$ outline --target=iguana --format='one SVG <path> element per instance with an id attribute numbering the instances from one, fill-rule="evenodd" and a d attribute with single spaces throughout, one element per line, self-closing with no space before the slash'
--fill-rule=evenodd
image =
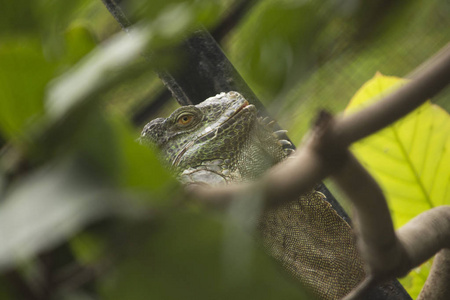
<path id="1" fill-rule="evenodd" d="M 185 184 L 205 184 L 213 186 L 255 180 L 268 169 L 286 158 L 293 150 L 288 147 L 290 143 L 286 140 L 280 138 L 285 131 L 274 131 L 267 119 L 259 116 L 256 108 L 237 92 L 227 92 L 207 99 L 200 104 L 180 107 L 167 118 L 157 118 L 146 125 L 141 134 L 141 142 L 157 145 L 165 159 L 175 171 L 179 180 Z M 258 231 L 263 245 L 267 252 L 283 265 L 286 270 L 320 299 L 340 299 L 354 288 L 365 276 L 362 260 L 359 256 L 351 228 L 324 199 L 324 195 L 317 191 L 311 191 L 295 200 L 275 208 L 268 208 L 263 211 L 258 226 Z"/>

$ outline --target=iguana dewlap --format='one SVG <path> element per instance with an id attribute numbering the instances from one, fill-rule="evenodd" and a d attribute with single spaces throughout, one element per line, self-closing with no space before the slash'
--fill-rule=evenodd
<path id="1" fill-rule="evenodd" d="M 142 131 L 141 140 L 158 146 L 166 159 L 174 169 L 180 181 L 186 184 L 201 183 L 217 185 L 254 180 L 275 164 L 285 159 L 292 150 L 285 146 L 290 143 L 279 138 L 282 131 L 274 132 L 264 119 L 258 116 L 256 108 L 245 100 L 239 93 L 231 92 L 216 95 L 195 106 L 185 106 L 176 110 L 167 118 L 158 118 L 147 124 Z M 300 197 L 296 200 L 272 209 L 266 209 L 263 213 L 258 226 L 264 246 L 270 254 L 319 298 L 326 299 L 339 299 L 356 286 L 364 277 L 363 265 L 358 253 L 351 228 L 324 199 L 321 193 L 313 191 Z"/>

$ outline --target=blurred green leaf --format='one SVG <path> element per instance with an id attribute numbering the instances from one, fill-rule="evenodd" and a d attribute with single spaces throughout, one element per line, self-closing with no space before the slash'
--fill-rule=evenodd
<path id="1" fill-rule="evenodd" d="M 19 37 L 10 39 L 3 40 L 0 46 L 0 124 L 0 133 L 9 139 L 23 138 L 26 127 L 31 125 L 32 121 L 37 119 L 43 115 L 43 103 L 44 93 L 47 82 L 51 79 L 54 74 L 56 64 L 49 61 L 44 57 L 43 50 L 37 38 L 23 38 Z"/>
<path id="2" fill-rule="evenodd" d="M 15 35 L 16 34 L 26 32 L 33 33 L 37 33 L 40 27 L 35 25 L 39 24 L 39 16 L 37 13 L 37 5 L 38 1 L 17 0 L 17 1 L 0 0 L 0 7 L 3 7 L 0 11 L 0 28 L 2 28 L 2 33 L 5 34 Z"/>
<path id="3" fill-rule="evenodd" d="M 141 229 L 146 228 L 147 237 L 140 241 L 129 245 L 133 250 L 120 266 L 116 273 L 104 282 L 101 288 L 104 298 L 109 300 L 122 299 L 229 299 L 311 299 L 298 287 L 280 273 L 278 267 L 252 242 L 252 237 L 244 233 L 239 228 L 227 227 L 229 235 L 234 236 L 238 242 L 238 237 L 243 235 L 250 243 L 246 253 L 242 253 L 242 247 L 227 247 L 224 243 L 225 228 L 223 222 L 208 215 L 184 212 L 174 212 L 163 219 L 159 218 L 150 224 L 143 224 Z M 236 258 L 228 261 L 226 258 Z"/>
<path id="4" fill-rule="evenodd" d="M 130 70 L 136 70 L 136 65 L 132 65 L 149 44 L 152 39 L 152 33 L 150 28 L 142 27 L 133 29 L 132 34 L 128 35 L 121 33 L 110 39 L 107 44 L 97 48 L 89 53 L 86 57 L 70 70 L 62 75 L 52 83 L 46 101 L 46 106 L 47 112 L 53 120 L 63 119 L 68 112 L 75 109 L 100 97 L 101 92 L 115 84 L 128 75 Z"/>
<path id="5" fill-rule="evenodd" d="M 66 48 L 64 61 L 70 66 L 78 61 L 92 50 L 97 45 L 90 29 L 85 26 L 81 24 L 77 24 L 70 27 L 66 30 L 65 34 Z"/>
<path id="6" fill-rule="evenodd" d="M 113 181 L 121 177 L 120 168 L 117 162 L 121 159 L 119 144 L 116 137 L 115 129 L 111 123 L 104 115 L 102 111 L 96 106 L 89 106 L 79 112 L 84 114 L 82 118 L 78 118 L 79 123 L 75 124 L 71 123 L 66 123 L 62 131 L 74 133 L 70 136 L 65 138 L 67 140 L 61 140 L 61 145 L 55 144 L 61 147 L 60 151 L 57 155 L 75 154 L 80 156 L 89 163 L 91 168 L 97 172 L 97 174 L 105 178 L 109 178 Z M 75 115 L 80 116 L 77 112 Z"/>
<path id="7" fill-rule="evenodd" d="M 113 162 L 119 166 L 120 182 L 121 186 L 125 188 L 146 191 L 152 195 L 152 201 L 156 201 L 159 199 L 166 202 L 173 196 L 173 192 L 177 190 L 178 183 L 174 179 L 167 169 L 161 163 L 153 149 L 150 149 L 148 146 L 140 145 L 137 140 L 139 136 L 129 125 L 117 119 L 113 120 L 114 130 L 117 140 L 117 149 L 121 155 L 121 160 Z"/>
<path id="8" fill-rule="evenodd" d="M 230 56 L 235 57 L 236 64 L 246 79 L 255 90 L 267 98 L 274 97 L 282 89 L 291 85 L 299 79 L 299 75 L 307 69 L 314 61 L 311 56 L 312 44 L 316 42 L 317 35 L 323 26 L 323 11 L 328 7 L 313 1 L 303 1 L 299 3 L 294 1 L 263 1 L 248 18 L 247 22 L 239 28 L 239 32 L 235 36 L 230 45 Z"/>
<path id="9" fill-rule="evenodd" d="M 45 167 L 21 179 L 5 193 L 4 198 L 0 205 L 0 234 L 2 241 L 0 245 L 0 270 L 20 260 L 27 259 L 48 248 L 66 239 L 89 223 L 116 210 L 117 206 L 117 196 L 99 180 L 90 175 L 87 168 L 83 168 L 79 163 L 67 161 Z"/>
<path id="10" fill-rule="evenodd" d="M 141 28 L 134 31 L 132 35 L 119 34 L 102 47 L 98 47 L 92 51 L 72 68 L 53 81 L 49 87 L 46 99 L 46 123 L 37 124 L 34 129 L 34 148 L 30 155 L 39 160 L 51 158 L 62 151 L 72 152 L 82 146 L 86 148 L 87 152 L 93 155 L 93 163 L 99 163 L 108 173 L 117 168 L 110 163 L 119 150 L 115 147 L 115 143 L 110 125 L 105 123 L 103 114 L 99 112 L 102 95 L 111 88 L 131 77 L 135 76 L 148 68 L 148 64 L 136 61 L 151 39 L 146 31 Z"/>
<path id="11" fill-rule="evenodd" d="M 128 13 L 135 20 L 146 20 L 152 22 L 155 28 L 159 28 L 158 32 L 167 37 L 176 37 L 201 25 L 208 26 L 213 24 L 220 20 L 220 15 L 229 5 L 228 1 L 218 1 L 198 0 L 194 1 L 176 0 L 155 1 L 149 2 L 132 0 L 127 2 Z"/>
<path id="12" fill-rule="evenodd" d="M 93 263 L 99 260 L 105 253 L 106 249 L 106 245 L 104 241 L 95 235 L 88 232 L 83 232 L 73 237 L 70 241 L 70 245 L 72 250 L 74 254 L 77 258 L 77 261 L 83 264 L 88 264 Z"/>

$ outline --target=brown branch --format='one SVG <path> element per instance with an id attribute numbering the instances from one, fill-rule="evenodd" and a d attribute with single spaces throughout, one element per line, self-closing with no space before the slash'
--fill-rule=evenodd
<path id="1" fill-rule="evenodd" d="M 450 299 L 450 290 L 448 287 L 450 280 L 450 249 L 443 249 L 435 256 L 432 268 L 423 288 L 417 300 L 429 300 Z"/>
<path id="2" fill-rule="evenodd" d="M 384 194 L 374 179 L 362 166 L 350 152 L 349 157 L 344 167 L 334 174 L 331 179 L 336 183 L 354 204 L 354 213 L 353 218 L 359 239 L 358 241 L 361 254 L 368 268 L 368 274 L 372 274 L 377 278 L 391 271 L 384 268 L 395 266 L 399 258 L 401 252 L 401 248 L 396 237 L 393 224 Z"/>
<path id="3" fill-rule="evenodd" d="M 402 267 L 401 265 L 396 275 L 401 276 L 405 275 L 410 269 L 419 265 L 430 258 L 443 248 L 450 248 L 450 206 L 440 206 L 429 210 L 417 216 L 397 231 L 398 238 L 406 251 L 405 255 L 407 256 L 410 261 L 404 261 Z"/>

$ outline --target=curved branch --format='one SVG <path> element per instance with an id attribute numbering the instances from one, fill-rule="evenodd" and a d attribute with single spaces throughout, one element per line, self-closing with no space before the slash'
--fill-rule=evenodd
<path id="1" fill-rule="evenodd" d="M 405 265 L 401 266 L 397 275 L 402 276 L 412 268 L 417 266 L 429 259 L 440 250 L 446 248 L 450 248 L 450 206 L 447 205 L 433 208 L 419 215 L 406 224 L 401 228 L 397 230 L 398 239 L 406 250 L 405 255 L 409 258 L 410 262 L 404 262 Z"/>
<path id="2" fill-rule="evenodd" d="M 355 222 L 355 227 L 359 238 L 358 242 L 361 254 L 368 268 L 368 273 L 377 278 L 392 271 L 385 268 L 387 267 L 394 267 L 400 259 L 403 250 L 396 237 L 393 224 L 385 197 L 380 187 L 373 178 L 356 159 L 350 152 L 346 165 L 332 176 L 333 181 L 337 184 L 348 197 L 354 205 L 354 213 L 353 218 Z"/>
<path id="3" fill-rule="evenodd" d="M 429 300 L 450 299 L 450 289 L 448 288 L 448 284 L 450 281 L 450 249 L 443 249 L 435 256 L 432 268 L 423 288 L 417 299 L 418 300 Z"/>

